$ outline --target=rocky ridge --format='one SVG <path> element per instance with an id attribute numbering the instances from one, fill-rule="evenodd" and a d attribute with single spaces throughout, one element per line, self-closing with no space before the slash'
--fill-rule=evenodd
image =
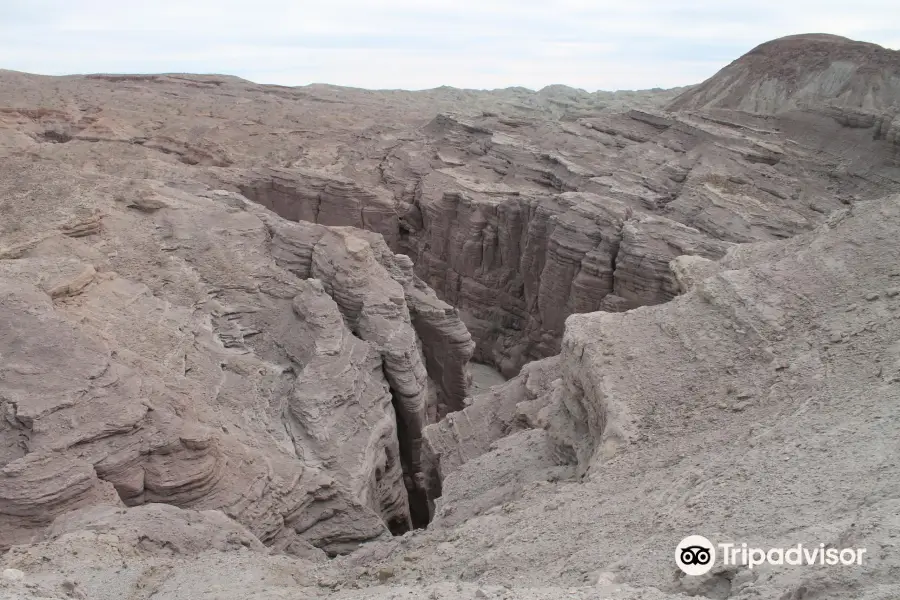
<path id="1" fill-rule="evenodd" d="M 392 247 L 414 259 L 416 273 L 446 301 L 456 306 L 477 343 L 476 358 L 512 376 L 527 362 L 557 354 L 566 316 L 598 310 L 617 311 L 668 301 L 679 292 L 667 264 L 682 253 L 719 259 L 731 244 L 778 239 L 809 230 L 828 213 L 858 198 L 897 189 L 897 165 L 891 143 L 872 121 L 868 127 L 847 125 L 847 113 L 830 110 L 797 112 L 776 118 L 743 114 L 654 113 L 636 110 L 567 123 L 535 122 L 510 126 L 503 118 L 438 116 L 407 142 L 394 145 L 377 164 L 379 182 L 371 186 L 286 170 L 217 175 L 220 185 L 231 186 L 283 216 L 365 228 L 381 233 Z M 366 182 L 362 156 L 354 166 L 356 181 Z M 538 142 L 557 148 L 552 152 L 540 148 Z"/>
<path id="2" fill-rule="evenodd" d="M 382 234 L 392 251 L 412 257 L 416 274 L 457 310 L 476 341 L 475 358 L 511 377 L 527 362 L 557 354 L 566 315 L 600 309 L 619 310 L 670 300 L 677 291 L 666 264 L 684 252 L 718 259 L 729 244 L 777 239 L 808 230 L 846 202 L 897 190 L 896 123 L 890 112 L 865 111 L 822 102 L 774 116 L 733 111 L 662 111 L 671 96 L 657 91 L 629 98 L 638 108 L 599 105 L 591 95 L 558 87 L 531 93 L 515 89 L 481 93 L 441 88 L 423 93 L 365 91 L 322 86 L 281 89 L 218 76 L 97 76 L 57 79 L 52 89 L 39 78 L 10 73 L 6 118 L 15 134 L 2 143 L 11 151 L 42 154 L 114 176 L 142 179 L 152 174 L 185 185 L 228 189 L 265 205 L 286 219 L 362 228 Z M 551 101 L 561 96 L 579 109 L 559 113 Z M 88 160 L 85 148 L 105 160 Z M 42 108 L 17 109 L 22 102 Z"/>

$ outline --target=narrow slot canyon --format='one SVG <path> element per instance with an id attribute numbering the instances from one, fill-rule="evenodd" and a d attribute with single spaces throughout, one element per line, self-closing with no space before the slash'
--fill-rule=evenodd
<path id="1" fill-rule="evenodd" d="M 393 401 L 395 413 L 397 417 L 397 433 L 399 444 L 404 486 L 409 508 L 411 529 L 421 529 L 427 527 L 431 518 L 426 491 L 419 486 L 417 482 L 425 481 L 417 465 L 421 462 L 416 456 L 421 445 L 421 436 L 418 441 L 413 439 L 406 421 L 399 407 L 399 403 L 395 395 Z M 401 535 L 409 529 L 405 527 L 401 529 L 390 529 L 394 535 Z"/>
<path id="2" fill-rule="evenodd" d="M 469 362 L 474 349 L 470 334 L 460 321 L 454 308 L 420 291 L 421 282 L 407 286 L 408 325 L 418 342 L 402 353 L 391 343 L 378 349 L 382 354 L 382 374 L 390 389 L 399 454 L 396 458 L 386 451 L 386 464 L 375 471 L 375 489 L 382 487 L 382 480 L 392 468 L 391 462 L 399 460 L 402 471 L 402 484 L 408 510 L 408 519 L 399 515 L 395 491 L 384 492 L 393 499 L 379 511 L 392 535 L 402 535 L 411 529 L 425 529 L 433 516 L 435 500 L 440 497 L 442 484 L 439 466 L 423 465 L 422 434 L 424 427 L 439 420 L 449 413 L 465 408 L 466 400 L 506 380 L 492 365 Z M 258 182 L 240 187 L 241 193 L 250 200 L 271 210 L 284 219 L 295 223 L 323 221 L 320 208 L 324 191 L 309 195 L 283 190 L 271 182 Z M 370 341 L 377 346 L 393 335 L 386 332 L 383 316 L 369 321 L 367 327 L 359 326 L 361 306 L 347 301 L 349 291 L 334 283 L 325 288 L 338 304 L 353 335 L 363 341 Z M 422 388 L 415 380 L 415 362 L 405 366 L 413 347 L 421 357 L 421 370 L 429 383 Z M 311 267 L 296 272 L 302 276 L 322 277 L 315 270 L 315 242 L 309 259 Z M 358 227 L 364 224 L 349 217 L 344 221 L 338 218 L 324 219 L 330 226 L 353 225 Z M 412 262 L 404 255 L 395 255 L 395 262 L 409 266 L 408 278 L 414 279 Z M 392 252 L 396 250 L 397 240 L 381 231 L 375 231 L 382 234 Z M 395 317 L 401 326 L 402 315 Z"/>

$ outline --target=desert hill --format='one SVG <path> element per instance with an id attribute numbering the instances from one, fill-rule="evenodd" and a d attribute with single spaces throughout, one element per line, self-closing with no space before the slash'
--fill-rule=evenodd
<path id="1" fill-rule="evenodd" d="M 760 45 L 733 62 L 707 81 L 684 92 L 668 106 L 673 110 L 723 108 L 770 114 L 810 106 L 828 105 L 850 110 L 873 111 L 900 110 L 900 51 L 883 48 L 878 45 L 825 34 L 810 34 L 784 37 Z"/>

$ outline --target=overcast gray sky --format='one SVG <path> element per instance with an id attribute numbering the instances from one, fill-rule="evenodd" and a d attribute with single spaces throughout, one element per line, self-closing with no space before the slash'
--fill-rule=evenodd
<path id="1" fill-rule="evenodd" d="M 422 89 L 444 85 L 473 88 L 495 88 L 519 85 L 535 89 L 558 82 L 592 91 L 676 86 L 699 82 L 757 44 L 782 35 L 811 32 L 832 33 L 900 49 L 900 5 L 897 0 L 615 0 L 219 0 L 0 0 L 0 68 L 46 74 L 179 72 L 228 73 L 262 83 L 301 85 L 317 82 L 372 88 Z"/>

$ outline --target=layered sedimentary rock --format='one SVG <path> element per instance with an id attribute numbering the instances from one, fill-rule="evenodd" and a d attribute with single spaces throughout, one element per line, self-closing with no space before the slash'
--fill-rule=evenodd
<path id="1" fill-rule="evenodd" d="M 414 276 L 408 258 L 395 256 L 378 234 L 286 221 L 240 196 L 222 191 L 197 194 L 160 186 L 152 192 L 159 200 L 151 211 L 136 208 L 130 197 L 148 198 L 149 190 L 128 182 L 116 192 L 90 198 L 91 214 L 103 214 L 104 228 L 75 238 L 53 227 L 53 219 L 68 223 L 71 197 L 62 183 L 80 178 L 59 175 L 51 192 L 32 185 L 42 172 L 20 163 L 18 180 L 3 180 L 37 206 L 47 203 L 53 210 L 32 212 L 17 222 L 20 242 L 3 248 L 0 272 L 3 290 L 0 398 L 3 403 L 0 539 L 4 546 L 36 539 L 55 516 L 77 508 L 119 502 L 132 507 L 156 502 L 194 509 L 218 509 L 247 526 L 267 546 L 294 553 L 312 544 L 333 555 L 349 551 L 361 542 L 423 524 L 428 519 L 420 456 L 421 429 L 467 395 L 465 369 L 474 344 L 455 312 Z"/>
<path id="2" fill-rule="evenodd" d="M 312 341 L 311 355 L 296 378 L 286 409 L 284 419 L 298 457 L 330 472 L 341 473 L 356 497 L 382 515 L 390 527 L 400 530 L 411 528 L 408 500 L 405 492 L 394 408 L 391 403 L 390 387 L 385 379 L 380 355 L 376 348 L 354 336 L 345 326 L 337 305 L 325 292 L 320 280 L 310 279 L 303 283 L 300 292 L 293 300 L 294 312 L 298 319 L 296 335 Z"/>
<path id="3" fill-rule="evenodd" d="M 605 96 L 561 88 L 543 90 L 375 92 L 320 86 L 292 89 L 215 76 L 101 76 L 49 79 L 3 72 L 0 100 L 0 546 L 16 545 L 1 560 L 0 594 L 38 598 L 371 597 L 674 598 L 896 598 L 894 540 L 900 533 L 896 455 L 898 362 L 897 199 L 866 201 L 899 187 L 895 115 L 888 106 L 836 102 L 755 115 L 727 108 L 661 111 L 671 92 L 640 94 L 629 109 L 610 111 Z M 872 560 L 852 569 L 753 569 L 720 564 L 704 577 L 686 578 L 671 560 L 676 541 L 697 531 L 724 541 L 783 548 L 798 543 L 867 547 Z M 472 356 L 517 377 L 474 398 L 464 368 Z"/>
<path id="4" fill-rule="evenodd" d="M 900 250 L 894 234 L 900 223 L 900 196 L 859 203 L 836 214 L 815 231 L 784 241 L 735 246 L 717 263 L 692 256 L 675 262 L 687 292 L 667 304 L 618 313 L 603 312 L 570 316 L 561 356 L 530 366 L 504 386 L 476 399 L 468 409 L 426 429 L 441 449 L 448 472 L 433 526 L 417 535 L 372 542 L 353 555 L 326 562 L 308 545 L 297 546 L 298 559 L 266 555 L 251 532 L 220 515 L 151 506 L 129 508 L 104 505 L 61 516 L 36 543 L 4 554 L 2 589 L 26 597 L 101 597 L 110 590 L 128 589 L 174 599 L 211 593 L 234 599 L 251 593 L 352 599 L 387 598 L 398 593 L 443 598 L 511 595 L 551 599 L 725 597 L 803 597 L 879 599 L 896 596 L 894 539 L 898 533 L 896 439 L 900 357 L 896 313 L 900 308 Z M 863 564 L 847 568 L 718 565 L 703 577 L 684 577 L 672 561 L 672 545 L 696 527 L 706 527 L 714 540 L 746 540 L 760 548 L 806 547 L 867 548 Z"/>
<path id="5" fill-rule="evenodd" d="M 897 529 L 893 449 L 900 374 L 897 312 L 900 308 L 900 248 L 892 234 L 900 223 L 900 196 L 893 195 L 838 211 L 812 232 L 783 241 L 733 246 L 719 262 L 687 255 L 672 262 L 685 293 L 666 304 L 619 313 L 601 312 L 569 316 L 560 356 L 531 364 L 507 383 L 475 398 L 468 408 L 426 428 L 426 439 L 446 477 L 433 524 L 416 545 L 391 553 L 392 565 L 415 559 L 416 572 L 435 570 L 477 582 L 513 582 L 522 589 L 550 580 L 565 581 L 571 595 L 602 598 L 627 584 L 640 587 L 634 598 L 660 593 L 718 598 L 803 596 L 809 590 L 829 599 L 848 593 L 873 600 L 896 593 L 891 556 L 883 553 L 851 569 L 767 567 L 766 575 L 739 565 L 720 565 L 701 577 L 685 577 L 671 561 L 671 545 L 698 526 L 715 532 L 710 539 L 750 539 L 761 548 L 791 547 L 801 539 L 842 548 L 890 548 Z M 376 542 L 367 556 L 380 556 Z"/>
<path id="6" fill-rule="evenodd" d="M 291 219 L 318 219 L 311 208 L 301 216 L 296 210 L 320 204 L 326 180 L 333 181 L 353 197 L 353 209 L 337 218 L 340 224 L 369 227 L 383 234 L 391 249 L 411 257 L 416 273 L 444 300 L 457 308 L 477 343 L 476 359 L 496 366 L 509 377 L 525 363 L 557 353 L 566 316 L 600 309 L 616 311 L 668 301 L 678 292 L 667 263 L 683 253 L 718 259 L 732 243 L 778 239 L 809 230 L 827 213 L 862 196 L 898 188 L 889 115 L 850 116 L 846 110 L 818 107 L 773 118 L 732 112 L 676 114 L 647 110 L 585 116 L 564 124 L 531 119 L 514 123 L 497 115 L 440 115 L 408 137 L 382 150 L 377 143 L 362 139 L 361 161 L 342 172 L 353 173 L 357 187 L 352 189 L 327 171 L 264 170 L 216 172 L 214 179 Z M 356 205 L 386 207 L 392 200 L 397 219 L 383 218 L 375 226 L 365 223 Z M 371 156 L 373 174 L 365 164 Z"/>
<path id="7" fill-rule="evenodd" d="M 616 267 L 616 280 L 612 294 L 626 301 L 628 307 L 666 302 L 681 293 L 669 266 L 673 256 L 688 255 L 708 259 L 721 257 L 732 244 L 716 240 L 703 235 L 699 231 L 664 218 L 647 215 L 624 223 Z M 576 310 L 571 313 L 592 312 L 592 310 Z"/>
<path id="8" fill-rule="evenodd" d="M 459 308 L 479 344 L 476 356 L 512 375 L 525 362 L 557 352 L 565 316 L 597 309 L 619 310 L 671 300 L 677 290 L 666 265 L 681 253 L 718 259 L 732 243 L 783 238 L 810 229 L 830 211 L 872 191 L 896 189 L 897 174 L 890 147 L 873 135 L 839 126 L 826 111 L 787 115 L 777 126 L 762 119 L 742 115 L 686 116 L 633 111 L 624 115 L 587 119 L 565 127 L 566 155 L 545 159 L 515 131 L 489 119 L 454 126 L 452 118 L 440 120 L 440 138 L 430 144 L 453 146 L 467 167 L 449 166 L 423 178 L 406 217 L 409 253 L 415 259 L 418 273 L 443 297 Z M 792 135 L 792 145 L 782 146 L 777 127 Z M 823 149 L 839 168 L 822 169 Z"/>
<path id="9" fill-rule="evenodd" d="M 537 415 L 550 400 L 554 388 L 560 386 L 558 356 L 539 361 L 531 362 L 523 368 L 518 376 L 475 397 L 471 405 L 460 411 L 450 414 L 437 423 L 427 426 L 424 431 L 425 445 L 425 456 L 430 477 L 441 481 L 458 469 L 463 464 L 490 451 L 492 444 L 498 440 L 519 431 L 535 428 Z"/>
<path id="10" fill-rule="evenodd" d="M 411 257 L 416 275 L 459 312 L 477 344 L 475 358 L 512 376 L 527 362 L 559 351 L 563 320 L 570 314 L 598 309 L 619 310 L 670 300 L 675 289 L 664 265 L 683 251 L 717 259 L 729 244 L 777 239 L 810 230 L 829 212 L 857 199 L 897 190 L 896 115 L 881 104 L 788 103 L 775 117 L 719 108 L 661 111 L 674 94 L 659 92 L 607 96 L 554 87 L 534 93 L 519 89 L 479 92 L 443 88 L 426 92 L 380 94 L 322 86 L 276 89 L 230 78 L 184 76 L 100 77 L 53 80 L 59 92 L 45 92 L 46 80 L 4 73 L 10 83 L 0 100 L 5 131 L 1 152 L 61 160 L 87 172 L 138 181 L 164 180 L 185 191 L 203 189 L 202 184 L 239 193 L 290 220 L 361 228 L 381 234 L 392 253 Z M 866 68 L 889 89 L 891 52 L 816 39 L 775 42 L 818 48 L 816 62 L 852 61 L 861 78 Z M 106 220 L 88 207 L 58 223 L 69 235 L 101 236 Z M 165 198 L 146 188 L 122 200 L 133 212 L 156 214 Z M 113 88 L 128 109 L 104 101 Z M 462 398 L 460 380 L 440 385 Z M 17 202 L 11 209 L 11 218 L 27 208 Z M 458 400 L 446 399 L 443 405 L 459 409 Z M 431 367 L 440 369 L 440 361 L 426 357 Z"/>
<path id="11" fill-rule="evenodd" d="M 827 112 L 835 121 L 844 127 L 852 129 L 868 130 L 874 139 L 881 140 L 896 146 L 900 144 L 900 107 L 894 107 L 885 111 L 850 109 L 842 107 L 832 107 Z"/>
<path id="12" fill-rule="evenodd" d="M 239 185 L 241 192 L 285 218 L 294 221 L 302 221 L 334 226 L 349 226 L 381 233 L 390 244 L 396 244 L 398 232 L 398 216 L 393 208 L 394 200 L 380 190 L 372 191 L 347 179 L 309 171 L 284 170 L 270 169 Z"/>
<path id="13" fill-rule="evenodd" d="M 875 362 L 890 361 L 894 304 L 900 293 L 893 286 L 900 274 L 892 265 L 897 244 L 882 245 L 900 217 L 900 197 L 893 196 L 834 213 L 827 222 L 814 231 L 781 244 L 735 245 L 718 263 L 694 257 L 679 257 L 671 266 L 687 296 L 666 308 L 666 321 L 654 321 L 647 312 L 569 317 L 559 365 L 565 390 L 560 396 L 559 408 L 568 420 L 567 430 L 583 467 L 598 466 L 629 443 L 642 439 L 641 428 L 666 417 L 655 412 L 665 398 L 721 398 L 723 409 L 741 412 L 782 398 L 810 394 L 836 394 L 847 385 L 795 376 L 805 368 L 817 369 L 830 353 L 843 369 L 854 369 L 856 349 L 873 343 Z M 669 383 L 654 389 L 655 399 L 635 396 L 628 383 L 650 375 L 635 368 L 642 361 L 666 365 L 655 374 L 670 373 Z M 855 376 L 876 391 L 893 398 L 894 367 L 878 367 L 874 380 L 861 372 Z M 697 363 L 697 367 L 671 365 L 670 348 L 633 341 L 663 335 L 679 346 L 678 362 Z M 876 242 L 861 248 L 854 240 L 864 237 Z M 829 252 L 841 252 L 842 259 L 836 262 L 825 256 Z M 807 327 L 802 339 L 798 339 L 798 329 Z M 743 365 L 740 374 L 735 370 L 737 361 Z M 612 372 L 626 375 L 617 378 L 608 376 Z M 839 318 L 839 310 L 852 316 Z M 689 376 L 693 369 L 701 379 Z M 702 332 L 691 331 L 702 324 Z M 722 378 L 710 377 L 718 371 Z"/>
<path id="14" fill-rule="evenodd" d="M 249 446 L 227 434 L 227 427 L 204 423 L 202 396 L 197 393 L 188 404 L 183 394 L 192 388 L 189 375 L 165 385 L 151 373 L 134 371 L 137 349 L 115 341 L 115 328 L 98 337 L 92 327 L 76 328 L 51 304 L 50 299 L 23 281 L 6 277 L 4 281 L 4 342 L 15 351 L 4 353 L 2 393 L 8 416 L 4 438 L 20 440 L 3 462 L 3 545 L 30 541 L 59 514 L 82 506 L 120 501 L 132 506 L 156 501 L 197 508 L 218 508 L 248 525 L 260 539 L 288 551 L 296 535 L 336 553 L 356 541 L 379 536 L 383 527 L 378 517 L 328 475 L 310 465 Z M 90 322 L 90 314 L 106 319 L 120 309 L 122 318 L 148 318 L 164 308 L 142 287 L 118 278 L 111 278 L 83 294 L 80 307 L 67 307 L 84 322 Z M 179 330 L 147 325 L 140 336 L 172 335 Z M 220 372 L 220 385 L 237 386 L 239 377 L 227 367 Z M 252 362 L 236 360 L 229 366 L 237 371 L 251 366 Z M 198 356 L 187 351 L 180 360 L 190 363 Z M 266 364 L 256 363 L 261 376 Z M 186 371 L 208 365 L 195 364 Z"/>

